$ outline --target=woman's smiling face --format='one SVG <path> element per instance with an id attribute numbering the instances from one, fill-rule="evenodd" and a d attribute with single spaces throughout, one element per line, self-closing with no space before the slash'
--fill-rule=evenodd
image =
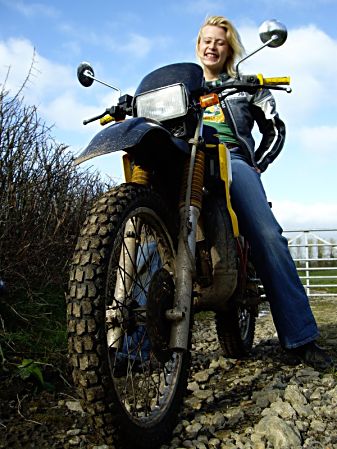
<path id="1" fill-rule="evenodd" d="M 223 72 L 225 63 L 229 50 L 229 46 L 226 37 L 225 30 L 221 27 L 210 25 L 206 25 L 201 32 L 201 37 L 198 46 L 198 56 L 204 69 L 206 79 L 216 78 Z"/>

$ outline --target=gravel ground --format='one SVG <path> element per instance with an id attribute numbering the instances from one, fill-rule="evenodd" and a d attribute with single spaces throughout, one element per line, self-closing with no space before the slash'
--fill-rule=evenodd
<path id="1" fill-rule="evenodd" d="M 188 389 L 180 419 L 171 441 L 160 449 L 196 448 L 201 449 L 337 449 L 337 373 L 334 369 L 327 373 L 320 373 L 303 365 L 298 365 L 280 348 L 270 314 L 258 317 L 254 349 L 250 357 L 244 360 L 225 359 L 221 354 L 216 335 L 213 320 L 209 318 L 196 320 L 192 350 L 192 366 Z M 75 391 L 60 379 L 56 384 L 56 390 L 52 393 L 44 391 L 33 394 L 32 389 L 27 390 L 27 382 L 21 382 L 16 378 L 3 377 L 0 383 L 0 449 L 19 448 L 57 448 L 114 449 L 106 445 L 93 433 L 86 416 L 82 411 Z M 312 301 L 313 310 L 321 330 L 321 344 L 327 348 L 333 357 L 337 360 L 337 298 Z"/>

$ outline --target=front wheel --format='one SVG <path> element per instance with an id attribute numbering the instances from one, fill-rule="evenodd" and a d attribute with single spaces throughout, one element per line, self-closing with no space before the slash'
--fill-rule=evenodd
<path id="1" fill-rule="evenodd" d="M 189 358 L 189 353 L 171 350 L 168 344 L 170 329 L 165 313 L 173 305 L 175 270 L 175 228 L 170 225 L 169 214 L 160 198 L 148 188 L 133 184 L 124 184 L 106 193 L 94 206 L 85 223 L 78 241 L 72 264 L 70 286 L 68 298 L 68 331 L 69 351 L 73 367 L 73 377 L 82 398 L 84 407 L 91 415 L 95 426 L 105 435 L 113 434 L 118 447 L 153 448 L 162 444 L 171 436 L 187 385 Z"/>

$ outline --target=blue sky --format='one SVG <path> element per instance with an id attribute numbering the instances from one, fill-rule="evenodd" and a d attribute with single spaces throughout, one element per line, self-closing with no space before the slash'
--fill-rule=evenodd
<path id="1" fill-rule="evenodd" d="M 116 100 L 116 95 L 112 90 L 95 83 L 89 90 L 79 85 L 76 76 L 77 65 L 84 60 L 93 63 L 97 77 L 121 89 L 123 93 L 133 94 L 142 77 L 157 67 L 174 62 L 195 61 L 194 46 L 198 29 L 208 14 L 226 15 L 238 28 L 247 52 L 259 46 L 258 27 L 264 19 L 275 18 L 287 25 L 289 34 L 286 44 L 278 49 L 267 49 L 241 65 L 245 73 L 262 73 L 266 76 L 291 75 L 293 94 L 275 93 L 278 109 L 287 126 L 287 141 L 282 153 L 263 175 L 263 180 L 269 199 L 273 204 L 275 214 L 285 229 L 337 227 L 337 30 L 336 26 L 337 0 L 254 0 L 223 1 L 173 0 L 167 2 L 130 0 L 126 2 L 60 1 L 55 2 L 45 1 L 0 0 L 0 84 L 4 81 L 9 66 L 10 69 L 7 87 L 14 94 L 26 77 L 34 54 L 33 75 L 24 91 L 25 101 L 37 105 L 40 114 L 48 125 L 54 125 L 54 136 L 68 145 L 76 155 L 100 128 L 97 123 L 83 126 L 81 121 L 102 111 Z M 95 160 L 95 168 L 103 173 L 108 173 L 118 181 L 122 181 L 121 156 L 116 155 Z"/>

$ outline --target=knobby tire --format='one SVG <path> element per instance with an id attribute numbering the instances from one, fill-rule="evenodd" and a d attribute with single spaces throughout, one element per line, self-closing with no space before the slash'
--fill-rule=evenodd
<path id="1" fill-rule="evenodd" d="M 225 313 L 217 313 L 215 318 L 216 322 L 216 328 L 219 342 L 225 357 L 232 358 L 241 358 L 247 355 L 250 351 L 252 349 L 255 331 L 255 323 L 256 321 L 255 312 L 252 308 L 233 303 Z"/>
<path id="2" fill-rule="evenodd" d="M 162 352 L 157 348 L 167 337 L 159 336 L 157 341 L 152 341 L 161 328 L 152 328 L 146 312 L 149 291 L 159 285 L 158 280 L 165 279 L 173 283 L 175 266 L 175 246 L 176 232 L 169 213 L 159 196 L 148 188 L 133 184 L 122 184 L 103 195 L 92 208 L 80 233 L 71 266 L 67 308 L 68 326 L 68 344 L 74 382 L 78 388 L 84 410 L 90 414 L 95 428 L 109 440 L 112 436 L 117 447 L 148 449 L 158 447 L 169 439 L 174 428 L 187 385 L 190 352 L 170 352 L 169 348 Z M 120 279 L 119 297 L 116 297 L 116 278 Z M 137 264 L 131 265 L 132 250 L 136 255 Z M 125 268 L 123 260 L 129 260 L 129 273 Z M 163 320 L 162 326 L 167 334 L 167 323 Z M 173 296 L 169 288 L 165 298 Z M 127 246 L 129 236 L 132 240 L 132 245 Z"/>

